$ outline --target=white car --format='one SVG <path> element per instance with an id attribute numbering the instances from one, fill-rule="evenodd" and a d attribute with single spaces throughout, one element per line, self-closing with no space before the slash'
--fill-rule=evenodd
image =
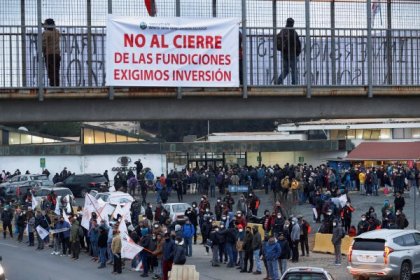
<path id="1" fill-rule="evenodd" d="M 91 191 L 90 194 L 95 197 L 98 201 L 102 200 L 104 203 L 108 203 L 114 207 L 118 204 L 122 205 L 123 206 L 127 203 L 131 203 L 135 200 L 130 194 L 123 192 L 118 191 L 112 192 L 107 192 L 103 193 Z M 141 206 L 140 214 L 143 215 L 145 214 L 145 210 L 143 206 Z"/>
<path id="2" fill-rule="evenodd" d="M 176 221 L 176 220 L 178 216 L 184 216 L 187 209 L 190 208 L 192 209 L 192 206 L 190 204 L 186 203 L 168 203 L 163 205 L 164 209 L 169 213 L 169 216 L 172 221 Z"/>
<path id="3" fill-rule="evenodd" d="M 329 272 L 322 268 L 312 267 L 294 267 L 286 270 L 286 271 L 281 278 L 281 280 L 294 280 L 298 279 L 319 280 L 334 280 L 334 279 Z"/>
<path id="4" fill-rule="evenodd" d="M 5 274 L 4 269 L 1 264 L 2 258 L 0 255 L 0 280 L 5 280 L 6 278 L 5 279 Z"/>
<path id="5" fill-rule="evenodd" d="M 119 204 L 124 205 L 127 203 L 133 203 L 134 199 L 130 194 L 123 192 L 117 191 L 115 192 L 111 192 L 97 193 L 95 197 L 97 200 L 101 199 L 102 201 L 106 203 L 110 203 L 111 205 L 115 205 Z"/>

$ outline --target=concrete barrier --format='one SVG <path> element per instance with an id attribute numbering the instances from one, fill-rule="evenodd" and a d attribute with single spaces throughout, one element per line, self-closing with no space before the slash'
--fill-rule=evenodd
<path id="1" fill-rule="evenodd" d="M 325 253 L 329 253 L 334 254 L 334 247 L 331 241 L 332 237 L 332 234 L 328 234 L 316 233 L 315 236 L 315 240 L 313 250 L 313 252 Z M 342 254 L 347 255 L 348 253 L 349 248 L 353 240 L 353 237 L 349 237 L 347 234 L 342 240 L 341 246 L 341 250 Z"/>
<path id="2" fill-rule="evenodd" d="M 196 271 L 196 269 L 195 265 L 174 265 L 173 264 L 172 269 L 169 273 L 169 279 L 174 280 L 199 280 L 199 272 Z"/>

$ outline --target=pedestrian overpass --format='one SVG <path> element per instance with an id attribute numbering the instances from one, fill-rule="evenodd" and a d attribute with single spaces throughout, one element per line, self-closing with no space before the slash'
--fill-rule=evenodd
<path id="1" fill-rule="evenodd" d="M 21 0 L 13 4 L 5 4 L 0 21 L 0 122 L 128 120 L 163 119 L 269 119 L 411 117 L 420 117 L 420 3 L 407 0 L 328 0 L 155 0 L 156 10 L 147 10 L 142 1 L 126 0 L 62 0 L 58 2 L 50 0 Z M 239 70 L 243 78 L 242 85 L 237 88 L 182 88 L 112 87 L 106 86 L 105 66 L 106 62 L 106 33 L 105 20 L 108 13 L 125 16 L 188 17 L 206 18 L 211 17 L 234 17 L 241 21 L 242 58 Z M 276 83 L 282 69 L 282 56 L 277 50 L 276 34 L 282 29 L 287 17 L 293 17 L 303 48 L 297 63 L 297 85 L 292 85 L 289 76 L 283 86 Z M 49 87 L 42 52 L 42 22 L 49 17 L 53 18 L 61 35 L 59 44 L 61 49 L 60 86 Z"/>

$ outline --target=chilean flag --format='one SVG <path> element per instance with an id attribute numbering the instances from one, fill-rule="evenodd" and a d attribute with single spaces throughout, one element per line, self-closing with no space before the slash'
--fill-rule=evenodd
<path id="1" fill-rule="evenodd" d="M 145 0 L 145 5 L 148 12 L 149 16 L 155 17 L 157 12 L 156 8 L 156 4 L 155 0 Z"/>

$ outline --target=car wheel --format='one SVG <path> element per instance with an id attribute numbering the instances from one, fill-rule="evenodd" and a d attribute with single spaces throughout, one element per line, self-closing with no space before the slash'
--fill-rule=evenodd
<path id="1" fill-rule="evenodd" d="M 82 189 L 81 192 L 81 197 L 84 198 L 86 197 L 87 191 L 86 189 Z"/>
<path id="2" fill-rule="evenodd" d="M 401 266 L 400 273 L 400 277 L 397 279 L 404 280 L 410 280 L 411 278 L 411 274 L 412 274 L 411 270 L 411 266 L 409 262 L 405 261 Z"/>

